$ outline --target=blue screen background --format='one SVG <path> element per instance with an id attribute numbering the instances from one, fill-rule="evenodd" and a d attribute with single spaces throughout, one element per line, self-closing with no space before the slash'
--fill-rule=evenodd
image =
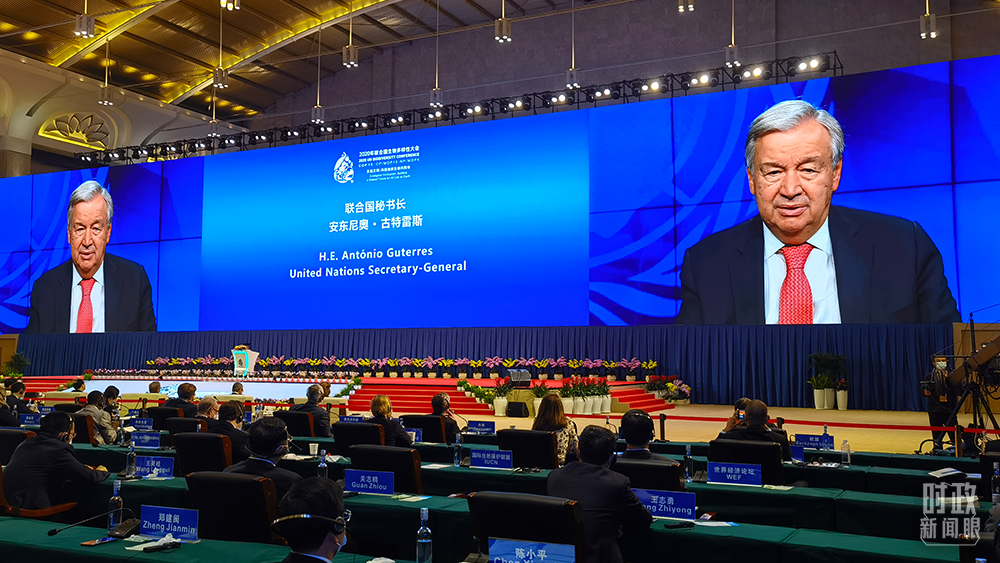
<path id="1" fill-rule="evenodd" d="M 152 163 L 99 168 L 0 180 L 8 212 L 4 237 L 0 241 L 0 332 L 21 332 L 27 324 L 31 286 L 42 273 L 70 258 L 64 222 L 69 194 L 80 183 L 93 178 L 108 187 L 117 203 L 109 251 L 142 264 L 154 289 L 154 306 L 160 331 L 204 330 L 463 326 L 553 326 L 670 324 L 678 312 L 680 264 L 686 250 L 705 236 L 753 217 L 758 212 L 748 189 L 743 155 L 746 129 L 757 114 L 778 101 L 799 97 L 830 110 L 844 126 L 847 144 L 842 182 L 833 203 L 918 220 L 940 250 L 949 284 L 963 314 L 994 304 L 1000 269 L 1000 253 L 992 226 L 1000 210 L 1000 75 L 981 72 L 1000 63 L 1000 57 L 983 58 L 542 115 Z M 362 162 L 362 152 L 419 146 L 407 177 L 373 181 L 372 164 Z M 367 276 L 367 266 L 465 263 L 467 271 Z M 343 251 L 385 251 L 389 248 L 433 248 L 432 257 L 340 260 Z M 405 199 L 406 210 L 348 215 L 344 203 Z M 291 278 L 289 271 L 364 267 L 366 276 Z M 367 231 L 329 232 L 329 223 L 366 218 L 372 223 Z M 383 218 L 421 215 L 421 227 L 382 229 Z M 342 154 L 351 160 L 354 176 L 350 183 L 336 182 L 334 168 Z M 1000 321 L 999 308 L 976 315 L 977 321 Z"/>

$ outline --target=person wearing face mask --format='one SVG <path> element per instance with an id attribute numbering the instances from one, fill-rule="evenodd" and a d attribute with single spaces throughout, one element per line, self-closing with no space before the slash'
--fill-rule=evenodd
<path id="1" fill-rule="evenodd" d="M 347 524 L 351 517 L 350 511 L 345 509 L 342 490 L 336 482 L 322 477 L 311 477 L 295 484 L 279 503 L 277 512 L 278 518 L 274 524 L 276 530 L 287 542 L 292 551 L 282 561 L 282 563 L 313 563 L 322 562 L 331 563 L 347 542 L 346 533 Z"/>
<path id="2" fill-rule="evenodd" d="M 951 413 L 957 404 L 957 395 L 955 387 L 949 384 L 947 380 L 949 374 L 947 358 L 943 357 L 935 357 L 933 363 L 935 368 L 930 372 L 922 383 L 923 393 L 928 398 L 927 409 L 930 426 L 946 426 Z M 940 431 L 932 431 L 932 436 L 935 449 L 943 449 L 943 443 L 946 432 Z M 949 441 L 954 445 L 954 432 L 948 432 Z"/>
<path id="3" fill-rule="evenodd" d="M 288 444 L 291 440 L 286 428 L 285 422 L 280 419 L 272 417 L 265 417 L 257 421 L 250 427 L 247 445 L 250 457 L 225 469 L 224 472 L 257 475 L 271 479 L 275 484 L 277 496 L 280 499 L 286 494 L 292 485 L 303 478 L 299 475 L 291 471 L 277 467 L 277 463 L 288 451 Z"/>
<path id="4" fill-rule="evenodd" d="M 74 455 L 74 449 L 71 443 L 75 433 L 73 418 L 68 413 L 56 411 L 46 415 L 41 419 L 40 428 L 37 435 L 27 439 L 16 448 L 8 465 L 3 468 L 3 492 L 11 506 L 31 510 L 36 510 L 78 500 L 82 496 L 81 487 L 103 482 L 110 474 L 104 466 L 91 467 L 79 462 Z"/>
<path id="5" fill-rule="evenodd" d="M 230 438 L 232 449 L 232 461 L 237 462 L 244 461 L 251 455 L 247 445 L 249 438 L 248 434 L 241 429 L 245 416 L 243 404 L 237 401 L 228 401 L 218 408 L 218 423 L 208 429 L 208 433 L 221 434 Z"/>

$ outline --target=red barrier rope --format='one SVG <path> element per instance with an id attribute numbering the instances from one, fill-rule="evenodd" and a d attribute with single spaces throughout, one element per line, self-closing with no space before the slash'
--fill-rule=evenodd
<path id="1" fill-rule="evenodd" d="M 785 419 L 784 423 L 811 426 L 822 426 L 848 428 L 856 428 L 880 430 L 936 431 L 956 432 L 956 427 L 908 425 L 887 425 L 841 422 L 831 422 Z M 684 416 L 674 416 L 666 415 L 667 420 L 680 420 L 704 422 L 727 422 L 729 418 Z M 972 428 L 963 428 L 963 432 L 972 433 L 991 434 L 1000 435 L 1000 430 Z"/>

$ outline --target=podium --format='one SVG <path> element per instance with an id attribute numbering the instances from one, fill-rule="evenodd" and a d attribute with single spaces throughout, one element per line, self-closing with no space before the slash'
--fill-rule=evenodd
<path id="1" fill-rule="evenodd" d="M 233 360 L 234 376 L 241 377 L 246 377 L 253 371 L 260 353 L 249 350 L 232 350 Z"/>

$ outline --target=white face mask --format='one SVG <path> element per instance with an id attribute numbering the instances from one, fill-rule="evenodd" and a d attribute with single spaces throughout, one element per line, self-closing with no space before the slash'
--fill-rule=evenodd
<path id="1" fill-rule="evenodd" d="M 934 365 L 936 365 L 937 369 L 941 370 L 945 370 L 947 366 L 947 363 L 945 362 L 938 362 Z"/>

